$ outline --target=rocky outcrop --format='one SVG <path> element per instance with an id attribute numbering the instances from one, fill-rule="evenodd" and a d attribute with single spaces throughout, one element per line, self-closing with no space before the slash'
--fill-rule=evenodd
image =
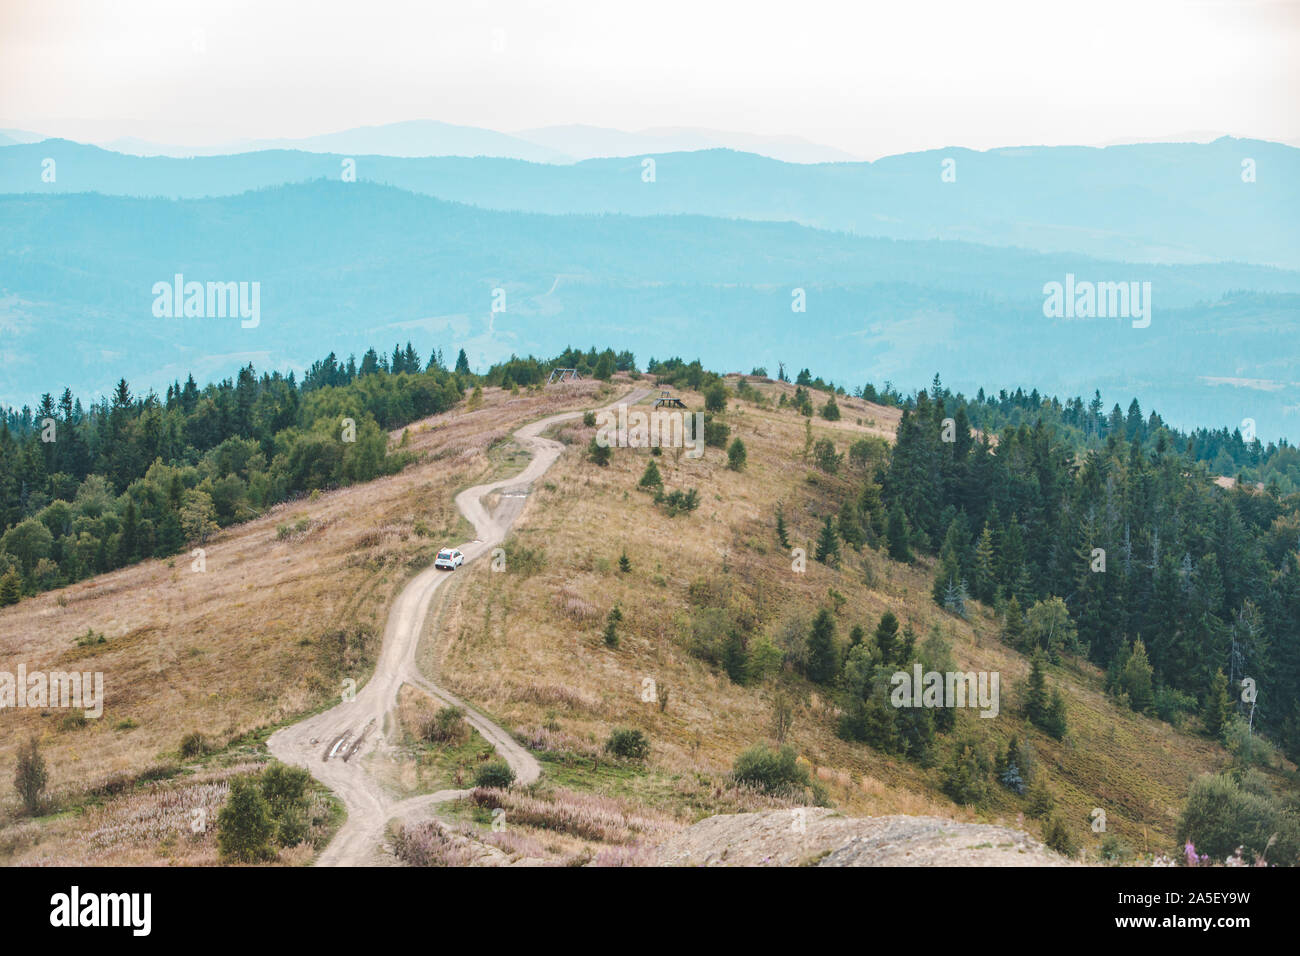
<path id="1" fill-rule="evenodd" d="M 658 863 L 662 866 L 1071 866 L 1077 863 L 1052 851 L 1019 830 L 995 825 L 963 823 L 935 817 L 893 816 L 854 818 L 824 808 L 800 808 L 709 817 L 675 834 L 658 847 Z"/>

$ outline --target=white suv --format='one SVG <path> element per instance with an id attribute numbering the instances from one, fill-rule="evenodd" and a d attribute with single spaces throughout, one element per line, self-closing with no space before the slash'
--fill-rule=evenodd
<path id="1" fill-rule="evenodd" d="M 441 549 L 437 555 L 434 564 L 435 567 L 441 569 L 454 570 L 465 562 L 463 553 L 456 549 Z"/>

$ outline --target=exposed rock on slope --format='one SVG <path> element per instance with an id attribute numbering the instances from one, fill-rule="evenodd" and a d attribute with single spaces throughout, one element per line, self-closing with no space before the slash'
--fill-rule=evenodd
<path id="1" fill-rule="evenodd" d="M 1045 848 L 1021 831 L 1001 826 L 963 823 L 932 817 L 896 816 L 849 818 L 827 809 L 808 808 L 801 810 L 779 810 L 710 817 L 672 836 L 659 847 L 658 863 L 665 866 L 1056 866 L 1076 865 L 1072 861 Z"/>

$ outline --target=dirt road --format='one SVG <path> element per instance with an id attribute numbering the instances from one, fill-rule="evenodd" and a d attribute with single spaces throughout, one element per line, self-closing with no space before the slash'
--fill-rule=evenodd
<path id="1" fill-rule="evenodd" d="M 347 810 L 347 820 L 318 860 L 318 865 L 374 865 L 386 862 L 379 849 L 388 820 L 407 818 L 434 804 L 466 795 L 468 791 L 444 791 L 402 800 L 393 799 L 367 772 L 362 759 L 374 749 L 385 746 L 386 717 L 396 704 L 399 688 L 406 683 L 420 688 L 441 702 L 464 708 L 467 720 L 512 767 L 520 784 L 534 782 L 542 772 L 536 760 L 503 729 L 421 673 L 415 662 L 417 647 L 437 587 L 451 574 L 430 567 L 411 580 L 397 597 L 387 619 L 380 658 L 368 683 L 351 700 L 274 733 L 267 742 L 270 753 L 283 762 L 303 767 L 341 798 Z M 531 486 L 557 459 L 565 446 L 540 434 L 550 427 L 583 414 L 578 411 L 551 416 L 519 428 L 513 436 L 533 458 L 517 476 L 466 489 L 456 496 L 456 505 L 475 528 L 475 541 L 460 546 L 467 564 L 489 552 L 501 542 L 522 509 Z M 489 515 L 481 500 L 494 491 L 523 492 L 519 495 L 503 495 L 495 513 Z M 649 394 L 649 389 L 638 389 L 621 396 L 619 403 L 634 404 Z"/>

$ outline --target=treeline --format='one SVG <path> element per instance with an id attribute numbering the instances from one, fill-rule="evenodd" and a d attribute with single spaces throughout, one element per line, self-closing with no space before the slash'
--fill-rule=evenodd
<path id="1" fill-rule="evenodd" d="M 553 359 L 545 360 L 532 357 L 522 358 L 512 355 L 507 361 L 493 365 L 479 381 L 483 385 L 506 388 L 525 387 L 545 384 L 556 368 L 574 368 L 582 377 L 609 381 L 616 372 L 637 372 L 635 358 L 630 351 L 615 352 L 609 347 L 599 353 L 593 345 L 587 352 L 569 347 Z"/>
<path id="2" fill-rule="evenodd" d="M 0 605 L 147 558 L 168 556 L 205 541 L 217 529 L 255 516 L 269 506 L 300 494 L 366 480 L 399 468 L 405 459 L 388 452 L 386 430 L 447 409 L 459 401 L 470 376 L 447 371 L 437 350 L 422 367 L 410 343 L 387 357 L 372 351 L 343 365 L 333 353 L 313 364 L 299 385 L 293 373 L 256 373 L 251 363 L 231 378 L 199 388 L 192 375 L 167 387 L 166 394 L 135 395 L 123 379 L 110 397 L 87 407 L 66 388 L 58 401 L 46 393 L 35 409 L 3 410 L 0 430 Z"/>
<path id="3" fill-rule="evenodd" d="M 1252 435 L 1248 441 L 1239 428 L 1196 429 L 1188 433 L 1168 425 L 1155 410 L 1145 416 L 1135 397 L 1124 411 L 1117 402 L 1107 413 L 1099 391 L 1086 403 L 1078 396 L 1065 401 L 1041 395 L 1036 388 L 1027 393 L 1018 387 L 1012 394 L 1003 389 L 995 396 L 980 389 L 972 402 L 942 387 L 937 376 L 929 392 L 931 400 L 943 400 L 950 408 L 964 404 L 972 428 L 995 434 L 1008 426 L 1033 425 L 1041 419 L 1075 450 L 1102 449 L 1113 435 L 1128 443 L 1138 441 L 1147 452 L 1165 451 L 1171 444 L 1193 460 L 1207 463 L 1213 474 L 1273 485 L 1276 493 L 1300 492 L 1300 452 L 1284 440 L 1265 445 Z"/>
<path id="4" fill-rule="evenodd" d="M 1300 496 L 1220 489 L 1164 424 L 1137 415 L 1112 420 L 1101 446 L 1081 451 L 1042 418 L 975 439 L 971 405 L 921 391 L 905 407 L 888 465 L 879 471 L 890 555 L 906 561 L 913 549 L 938 554 L 941 564 L 934 597 L 959 614 L 966 596 L 998 607 L 1008 642 L 1053 656 L 1068 650 L 1111 670 L 1112 686 L 1140 710 L 1161 705 L 1168 720 L 1198 705 L 1211 732 L 1223 700 L 1236 701 L 1232 709 L 1246 711 L 1253 705 L 1241 699 L 1247 677 L 1258 687 L 1253 726 L 1275 735 L 1291 754 L 1300 751 L 1300 585 Z M 1149 666 L 1149 686 L 1139 692 L 1140 704 L 1122 686 L 1121 674 L 1140 674 Z M 1025 641 L 1019 609 L 1035 610 L 1041 641 Z"/>

